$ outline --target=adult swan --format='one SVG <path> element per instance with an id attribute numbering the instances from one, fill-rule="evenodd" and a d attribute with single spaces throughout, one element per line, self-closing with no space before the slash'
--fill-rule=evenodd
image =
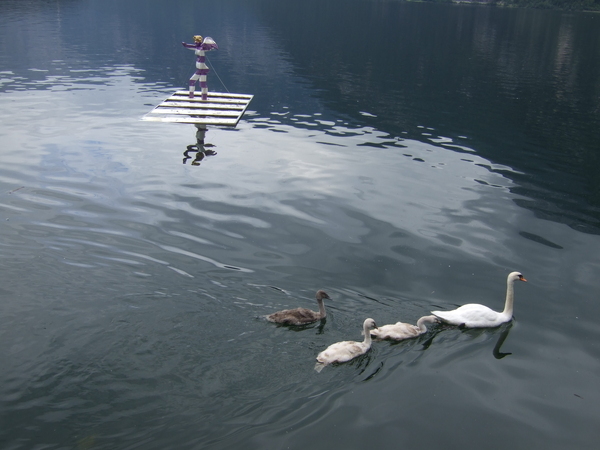
<path id="1" fill-rule="evenodd" d="M 514 283 L 516 280 L 527 281 L 520 272 L 513 272 L 508 275 L 507 282 L 507 290 L 504 310 L 501 312 L 497 312 L 481 304 L 466 304 L 454 310 L 448 311 L 432 311 L 432 313 L 442 321 L 449 324 L 472 328 L 496 327 L 511 320 L 513 313 L 514 291 Z"/>

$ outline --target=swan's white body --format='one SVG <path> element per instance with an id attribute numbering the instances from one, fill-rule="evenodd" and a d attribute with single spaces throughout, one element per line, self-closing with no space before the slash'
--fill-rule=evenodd
<path id="1" fill-rule="evenodd" d="M 466 304 L 454 310 L 448 311 L 432 311 L 432 313 L 442 321 L 450 324 L 473 328 L 496 327 L 511 320 L 513 315 L 514 289 L 514 281 L 518 280 L 523 281 L 527 281 L 520 272 L 513 272 L 508 275 L 507 282 L 507 290 L 504 310 L 501 312 L 497 312 L 481 304 Z"/>
<path id="2" fill-rule="evenodd" d="M 371 335 L 372 335 L 379 339 L 402 340 L 415 337 L 425 333 L 427 330 L 425 323 L 434 323 L 439 322 L 436 316 L 431 315 L 429 316 L 424 316 L 419 319 L 416 326 L 408 323 L 398 322 L 396 324 L 386 325 L 377 328 L 370 331 Z"/>
<path id="3" fill-rule="evenodd" d="M 304 308 L 289 309 L 276 312 L 266 316 L 266 319 L 271 322 L 287 325 L 303 325 L 315 322 L 326 317 L 326 311 L 324 306 L 323 299 L 331 299 L 323 289 L 316 292 L 316 299 L 320 310 L 317 312 Z"/>
<path id="4" fill-rule="evenodd" d="M 363 342 L 349 341 L 345 341 L 332 344 L 326 349 L 318 354 L 317 361 L 323 365 L 334 363 L 346 362 L 367 352 L 370 348 L 372 343 L 370 332 L 373 328 L 377 328 L 374 320 L 368 317 L 363 324 L 363 328 L 365 337 Z"/>

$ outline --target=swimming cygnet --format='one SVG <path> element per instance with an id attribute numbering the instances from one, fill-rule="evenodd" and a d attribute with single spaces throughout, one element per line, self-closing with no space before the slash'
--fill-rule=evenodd
<path id="1" fill-rule="evenodd" d="M 319 307 L 319 311 L 317 312 L 304 308 L 289 309 L 276 312 L 266 316 L 266 319 L 271 322 L 287 325 L 303 325 L 318 321 L 326 317 L 326 312 L 323 299 L 331 299 L 326 292 L 322 290 L 318 290 L 316 293 L 316 297 Z"/>

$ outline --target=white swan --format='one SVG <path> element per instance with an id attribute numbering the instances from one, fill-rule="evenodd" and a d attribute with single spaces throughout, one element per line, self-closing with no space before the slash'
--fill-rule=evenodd
<path id="1" fill-rule="evenodd" d="M 317 371 L 321 371 L 317 366 L 321 368 L 325 365 L 338 362 L 346 362 L 365 353 L 370 349 L 372 340 L 371 339 L 370 330 L 377 327 L 375 321 L 368 317 L 363 324 L 363 330 L 365 337 L 363 342 L 349 341 L 345 341 L 332 344 L 326 349 L 318 354 L 317 359 L 318 362 L 315 368 Z"/>
<path id="2" fill-rule="evenodd" d="M 508 275 L 507 282 L 507 290 L 504 310 L 501 312 L 497 312 L 481 304 L 466 304 L 454 310 L 448 311 L 432 311 L 432 313 L 442 321 L 453 325 L 457 325 L 472 328 L 495 327 L 511 320 L 513 313 L 514 291 L 514 281 L 518 280 L 523 281 L 527 281 L 520 272 L 512 272 Z"/>
<path id="3" fill-rule="evenodd" d="M 415 337 L 425 333 L 427 330 L 425 323 L 436 323 L 440 321 L 436 316 L 431 315 L 427 316 L 424 316 L 419 319 L 416 326 L 408 323 L 398 322 L 396 324 L 386 325 L 377 328 L 370 331 L 370 334 L 380 339 L 402 340 Z"/>
<path id="4" fill-rule="evenodd" d="M 304 308 L 291 309 L 279 311 L 266 316 L 266 319 L 271 322 L 287 325 L 302 325 L 311 323 L 326 317 L 326 311 L 324 306 L 323 299 L 331 299 L 323 289 L 316 292 L 316 299 L 319 306 L 319 312 L 317 312 Z"/>

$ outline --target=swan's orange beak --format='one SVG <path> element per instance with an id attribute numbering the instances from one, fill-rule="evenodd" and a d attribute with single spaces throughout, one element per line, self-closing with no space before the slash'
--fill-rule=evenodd
<path id="1" fill-rule="evenodd" d="M 521 275 L 519 279 L 522 281 L 523 281 L 527 282 L 527 280 L 522 276 Z"/>

